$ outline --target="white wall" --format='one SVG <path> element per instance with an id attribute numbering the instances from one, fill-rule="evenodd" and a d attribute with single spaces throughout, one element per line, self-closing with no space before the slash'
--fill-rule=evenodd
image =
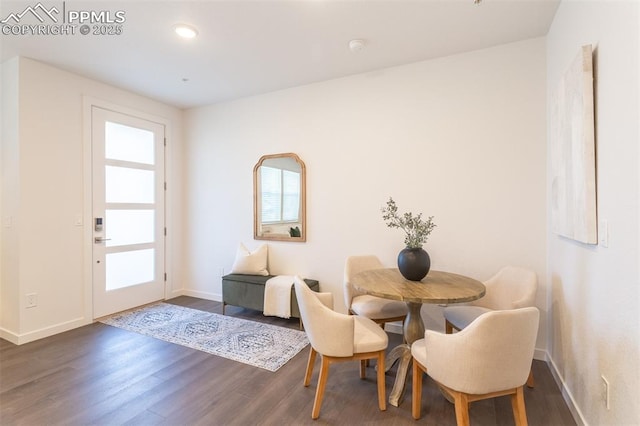
<path id="1" fill-rule="evenodd" d="M 167 139 L 170 149 L 168 170 L 170 186 L 176 190 L 169 193 L 170 203 L 168 207 L 169 231 L 174 237 L 167 262 L 174 275 L 181 274 L 180 230 L 182 221 L 180 213 L 181 165 L 182 112 L 176 108 L 25 58 L 4 63 L 3 69 L 16 70 L 19 87 L 16 99 L 8 99 L 9 113 L 17 116 L 16 171 L 17 181 L 3 182 L 3 223 L 12 225 L 3 229 L 2 312 L 10 312 L 8 319 L 3 315 L 0 325 L 0 337 L 21 343 L 92 322 L 90 286 L 87 277 L 90 259 L 85 258 L 87 244 L 92 244 L 85 236 L 85 227 L 91 224 L 91 212 L 86 209 L 85 185 L 83 96 L 89 96 L 130 109 L 165 118 L 172 123 Z M 38 293 L 38 307 L 26 309 L 25 303 L 27 293 Z M 180 292 L 181 280 L 172 278 L 169 296 Z M 76 219 L 83 216 L 85 226 L 77 226 Z M 3 133 L 3 152 L 11 148 L 5 142 Z M 10 202 L 4 203 L 6 194 L 11 195 Z"/>
<path id="2" fill-rule="evenodd" d="M 0 170 L 1 174 L 0 189 L 0 212 L 13 210 L 17 204 L 19 191 L 18 178 L 18 160 L 19 156 L 18 137 L 18 112 L 16 107 L 18 103 L 18 59 L 13 59 L 2 65 L 1 103 L 2 109 L 0 116 L 1 124 Z M 8 283 L 17 281 L 17 251 L 8 249 L 17 245 L 16 234 L 10 227 L 12 219 L 3 214 L 0 228 L 0 324 L 11 329 L 16 329 L 19 323 L 19 316 L 20 312 L 18 306 L 19 299 L 17 286 L 12 286 Z"/>
<path id="3" fill-rule="evenodd" d="M 544 311 L 538 347 L 544 349 L 546 300 L 545 263 L 546 210 L 545 187 L 545 39 L 533 39 L 524 42 L 372 72 L 186 111 L 185 115 L 187 216 L 186 279 L 189 294 L 221 300 L 220 269 L 230 270 L 239 241 L 257 248 L 252 232 L 252 168 L 262 155 L 295 151 L 307 165 L 308 235 L 307 243 L 269 242 L 269 263 L 272 274 L 297 273 L 320 280 L 321 290 L 334 292 L 342 310 L 342 283 L 344 262 L 347 255 L 375 253 L 389 266 L 394 266 L 405 237 L 399 230 L 386 228 L 379 211 L 391 195 L 401 209 L 435 216 L 436 227 L 425 248 L 431 255 L 433 269 L 447 270 L 485 279 L 508 263 L 535 269 L 541 282 L 537 305 Z M 428 327 L 443 328 L 443 319 L 432 307 Z"/>
<path id="4" fill-rule="evenodd" d="M 640 406 L 636 387 L 640 381 L 640 280 L 638 268 L 640 223 L 638 173 L 640 73 L 639 63 L 639 5 L 637 1 L 608 2 L 562 1 L 547 38 L 547 63 L 548 93 L 552 92 L 582 45 L 591 44 L 594 48 L 598 218 L 608 220 L 609 234 L 609 247 L 584 245 L 549 233 L 548 239 L 548 281 L 550 285 L 550 306 L 553 322 L 550 331 L 549 349 L 553 365 L 564 384 L 568 398 L 573 400 L 579 418 L 585 423 L 595 425 L 640 425 Z M 601 374 L 610 382 L 610 410 L 606 409 L 602 399 Z M 549 139 L 549 152 L 554 141 Z"/>

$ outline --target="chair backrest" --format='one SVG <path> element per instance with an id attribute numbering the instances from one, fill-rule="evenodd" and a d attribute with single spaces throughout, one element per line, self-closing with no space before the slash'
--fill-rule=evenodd
<path id="1" fill-rule="evenodd" d="M 379 269 L 384 267 L 376 255 L 362 255 L 360 256 L 351 256 L 347 257 L 345 265 L 343 282 L 344 286 L 344 293 L 345 305 L 348 310 L 350 308 L 353 297 L 360 295 L 365 293 L 356 290 L 351 284 L 351 280 L 353 276 L 362 271 L 374 269 Z"/>
<path id="2" fill-rule="evenodd" d="M 535 272 L 527 269 L 511 266 L 506 266 L 499 271 L 485 282 L 486 292 L 485 296 L 471 303 L 472 305 L 485 307 L 494 310 L 503 310 L 534 306 L 537 289 L 537 277 Z"/>
<path id="3" fill-rule="evenodd" d="M 352 356 L 354 352 L 354 332 L 355 328 L 354 317 L 336 312 L 325 305 L 300 277 L 296 276 L 293 281 L 301 317 L 306 333 L 313 348 L 319 353 L 326 355 L 340 357 Z"/>
<path id="4" fill-rule="evenodd" d="M 444 334 L 429 330 L 425 331 L 426 363 L 427 373 L 437 381 L 455 390 L 471 394 L 482 394 L 519 387 L 525 383 L 530 371 L 536 341 L 539 322 L 539 311 L 535 306 L 513 310 L 491 311 L 480 316 L 460 332 L 452 334 Z"/>

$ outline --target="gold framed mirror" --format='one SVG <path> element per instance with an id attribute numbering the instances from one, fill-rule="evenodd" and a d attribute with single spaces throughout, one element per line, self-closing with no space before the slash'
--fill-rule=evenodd
<path id="1" fill-rule="evenodd" d="M 258 240 L 269 240 L 299 242 L 306 242 L 306 170 L 304 162 L 294 153 L 263 155 L 254 168 L 254 238 Z"/>

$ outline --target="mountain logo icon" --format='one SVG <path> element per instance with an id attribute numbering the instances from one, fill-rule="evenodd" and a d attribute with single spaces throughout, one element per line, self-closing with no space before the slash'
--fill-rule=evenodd
<path id="1" fill-rule="evenodd" d="M 9 14 L 6 18 L 0 21 L 0 23 L 5 24 L 9 23 L 12 20 L 14 24 L 18 24 L 26 16 L 30 15 L 35 17 L 40 23 L 44 23 L 46 18 L 50 19 L 53 23 L 57 23 L 58 19 L 53 14 L 59 14 L 59 10 L 55 6 L 48 9 L 43 5 L 39 2 L 34 6 L 29 6 L 19 13 L 13 13 Z"/>

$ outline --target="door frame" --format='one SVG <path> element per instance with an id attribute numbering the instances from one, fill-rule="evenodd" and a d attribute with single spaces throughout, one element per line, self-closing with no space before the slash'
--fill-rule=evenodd
<path id="1" fill-rule="evenodd" d="M 171 260 L 173 256 L 172 250 L 173 244 L 173 229 L 170 225 L 173 218 L 172 209 L 168 207 L 173 205 L 170 178 L 172 174 L 171 162 L 172 132 L 172 127 L 169 119 L 119 105 L 89 96 L 83 96 L 83 175 L 84 179 L 83 186 L 83 225 L 84 229 L 83 256 L 84 295 L 83 299 L 84 309 L 84 316 L 88 323 L 94 322 L 93 297 L 93 197 L 92 167 L 93 163 L 92 152 L 92 108 L 96 107 L 136 117 L 161 124 L 165 126 L 165 177 L 166 187 L 164 201 L 164 210 L 166 233 L 164 240 L 164 261 L 166 278 L 164 282 L 164 291 L 163 300 L 167 299 L 173 287 L 172 283 L 173 267 Z"/>

